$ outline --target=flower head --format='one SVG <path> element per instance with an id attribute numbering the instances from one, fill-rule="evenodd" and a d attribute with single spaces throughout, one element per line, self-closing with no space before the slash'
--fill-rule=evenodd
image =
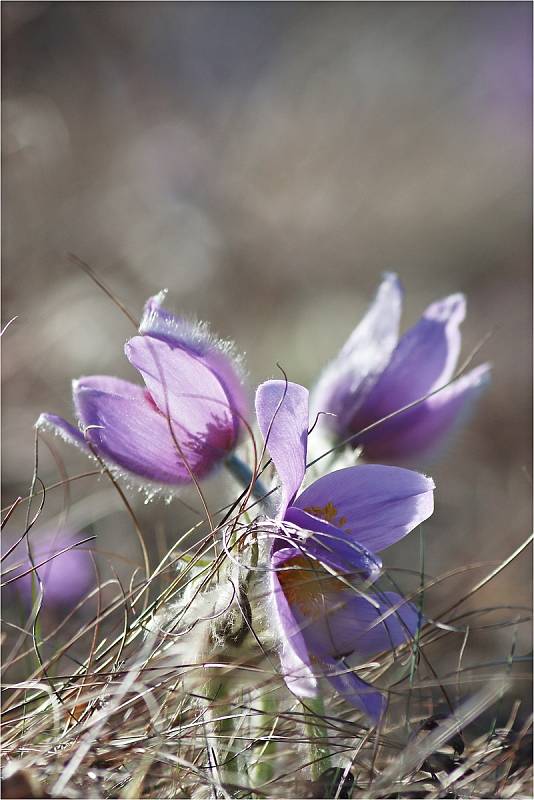
<path id="1" fill-rule="evenodd" d="M 73 398 L 79 428 L 52 414 L 42 414 L 37 423 L 37 428 L 49 428 L 67 440 L 98 456 L 113 468 L 161 485 L 180 485 L 205 476 L 236 446 L 246 402 L 241 374 L 228 345 L 212 337 L 205 326 L 177 318 L 161 307 L 165 294 L 161 293 L 147 301 L 140 327 L 140 334 L 126 342 L 125 352 L 129 362 L 143 375 L 144 386 L 109 376 L 84 377 L 73 382 Z"/>
<path id="2" fill-rule="evenodd" d="M 34 600 L 32 585 L 32 571 L 36 573 L 43 592 L 43 608 L 59 609 L 72 607 L 81 601 L 95 583 L 95 572 L 87 549 L 88 545 L 77 546 L 84 538 L 83 534 L 65 530 L 59 531 L 45 528 L 30 534 L 32 559 L 28 554 L 27 543 L 23 540 L 13 548 L 4 546 L 5 556 L 3 579 L 7 584 L 6 589 L 11 594 L 11 590 L 15 592 L 25 607 L 31 607 Z"/>
<path id="3" fill-rule="evenodd" d="M 300 492 L 306 469 L 308 422 L 308 391 L 301 385 L 272 380 L 260 385 L 256 395 L 256 410 L 260 428 L 277 471 L 281 487 L 275 534 L 270 553 L 270 578 L 274 609 L 282 640 L 281 659 L 286 683 L 300 697 L 316 696 L 318 668 L 345 698 L 377 721 L 384 710 L 385 696 L 362 681 L 351 669 L 349 659 L 361 662 L 411 639 L 418 626 L 418 613 L 413 606 L 394 593 L 366 593 L 381 572 L 381 561 L 375 553 L 398 541 L 432 514 L 434 485 L 431 479 L 406 469 L 376 465 L 356 466 L 338 470 L 323 476 Z"/>
<path id="4" fill-rule="evenodd" d="M 440 444 L 465 416 L 489 379 L 490 367 L 485 363 L 450 383 L 456 368 L 461 346 L 460 325 L 465 316 L 465 297 L 461 294 L 454 294 L 429 306 L 418 323 L 397 340 L 402 302 L 402 289 L 395 274 L 386 274 L 373 303 L 336 358 L 324 369 L 312 394 L 312 413 L 329 412 L 327 416 L 321 417 L 321 426 L 340 440 L 352 437 L 351 446 L 362 446 L 366 457 L 396 461 L 425 453 Z M 401 412 L 361 435 L 356 435 L 372 424 L 433 392 L 437 392 L 411 408 Z"/>

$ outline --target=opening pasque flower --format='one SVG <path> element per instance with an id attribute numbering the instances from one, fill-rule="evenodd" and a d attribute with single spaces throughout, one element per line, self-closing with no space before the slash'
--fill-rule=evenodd
<path id="1" fill-rule="evenodd" d="M 83 377 L 73 382 L 73 398 L 78 428 L 62 418 L 51 414 L 42 414 L 37 423 L 37 428 L 47 428 L 89 452 L 93 451 L 113 468 L 158 484 L 180 485 L 205 476 L 235 447 L 239 436 L 246 400 L 239 367 L 228 344 L 211 336 L 206 326 L 175 317 L 161 307 L 166 292 L 161 292 L 147 301 L 140 326 L 140 334 L 126 342 L 125 352 L 129 361 L 142 375 L 145 385 L 141 386 L 112 376 Z"/>
<path id="2" fill-rule="evenodd" d="M 275 619 L 274 628 L 280 631 L 282 667 L 287 684 L 299 697 L 317 696 L 317 676 L 324 675 L 339 693 L 376 722 L 385 709 L 385 696 L 357 676 L 352 669 L 355 663 L 362 663 L 411 639 L 418 627 L 419 612 L 399 595 L 391 592 L 366 592 L 381 572 L 381 561 L 375 554 L 402 538 L 432 514 L 434 482 L 429 478 L 407 469 L 377 465 L 364 465 L 344 468 L 323 476 L 299 493 L 305 475 L 308 431 L 308 391 L 300 385 L 274 380 L 261 384 L 256 393 L 256 408 L 259 425 L 280 480 L 280 499 L 274 538 L 270 550 L 270 581 Z"/>
<path id="3" fill-rule="evenodd" d="M 320 416 L 320 426 L 340 441 L 352 436 L 351 446 L 363 446 L 364 456 L 373 460 L 380 459 L 396 461 L 426 453 L 439 445 L 463 419 L 489 380 L 490 368 L 488 363 L 477 367 L 446 386 L 454 375 L 461 347 L 460 325 L 465 316 L 465 297 L 461 294 L 454 294 L 430 305 L 419 321 L 398 340 L 398 334 L 402 303 L 402 289 L 396 274 L 387 274 L 383 279 L 373 303 L 336 358 L 325 367 L 312 393 L 312 411 L 314 416 L 320 412 L 329 412 L 329 416 Z M 398 414 L 365 433 L 355 436 L 366 427 L 442 387 L 446 387 L 411 408 Z"/>

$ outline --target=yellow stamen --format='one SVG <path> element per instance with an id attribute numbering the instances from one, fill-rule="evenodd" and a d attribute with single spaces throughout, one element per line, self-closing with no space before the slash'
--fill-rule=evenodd
<path id="1" fill-rule="evenodd" d="M 346 516 L 341 516 L 337 520 L 338 510 L 330 500 L 325 506 L 311 506 L 304 508 L 304 511 L 329 523 L 339 528 L 344 527 L 348 521 Z"/>

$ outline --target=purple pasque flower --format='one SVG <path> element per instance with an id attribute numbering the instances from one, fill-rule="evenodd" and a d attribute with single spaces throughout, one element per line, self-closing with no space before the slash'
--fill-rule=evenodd
<path id="1" fill-rule="evenodd" d="M 84 598 L 96 582 L 95 572 L 88 549 L 89 543 L 76 546 L 86 538 L 83 534 L 67 530 L 58 531 L 54 529 L 45 528 L 29 534 L 32 560 L 28 553 L 28 543 L 24 540 L 10 546 L 2 542 L 2 580 L 7 584 L 5 588 L 7 598 L 16 594 L 26 609 L 31 607 L 35 599 L 32 588 L 33 578 L 32 573 L 35 567 L 43 592 L 42 609 L 66 609 L 71 608 Z"/>
<path id="2" fill-rule="evenodd" d="M 126 342 L 125 352 L 129 362 L 143 375 L 144 387 L 109 375 L 84 377 L 73 382 L 73 398 L 78 428 L 60 417 L 42 413 L 37 423 L 37 428 L 48 428 L 90 453 L 94 452 L 114 469 L 162 485 L 180 485 L 205 476 L 235 447 L 241 430 L 241 422 L 246 406 L 246 397 L 239 365 L 228 344 L 213 337 L 205 325 L 178 318 L 162 308 L 165 291 L 147 301 L 140 326 L 140 334 Z"/>
<path id="3" fill-rule="evenodd" d="M 320 416 L 320 426 L 341 441 L 352 436 L 351 446 L 362 446 L 365 458 L 396 461 L 426 453 L 441 443 L 463 419 L 489 380 L 490 368 L 488 364 L 481 365 L 450 383 L 456 368 L 461 346 L 460 325 L 465 316 L 465 297 L 461 294 L 454 294 L 430 305 L 419 321 L 398 340 L 398 333 L 402 302 L 402 288 L 395 274 L 386 274 L 369 309 L 335 359 L 325 368 L 312 393 L 312 414 L 314 418 L 320 412 L 329 412 L 327 416 Z M 379 424 L 368 432 L 356 435 L 365 428 L 441 387 L 439 391 L 411 408 Z"/>
<path id="4" fill-rule="evenodd" d="M 418 611 L 399 595 L 389 592 L 366 592 L 381 572 L 381 561 L 375 553 L 398 541 L 432 514 L 434 482 L 429 478 L 407 469 L 377 465 L 361 465 L 338 470 L 321 477 L 299 493 L 306 469 L 308 426 L 308 391 L 300 385 L 272 380 L 259 386 L 256 395 L 256 410 L 260 429 L 277 470 L 281 486 L 275 533 L 270 550 L 270 583 L 275 618 L 274 627 L 281 632 L 281 661 L 286 683 L 300 697 L 314 697 L 317 692 L 317 676 L 324 675 L 339 693 L 375 721 L 379 720 L 385 708 L 385 696 L 360 678 L 351 670 L 352 662 L 364 662 L 411 639 L 418 627 Z"/>

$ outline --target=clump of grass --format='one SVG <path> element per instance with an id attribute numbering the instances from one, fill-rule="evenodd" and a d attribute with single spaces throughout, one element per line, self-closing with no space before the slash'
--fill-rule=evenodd
<path id="1" fill-rule="evenodd" d="M 91 590 L 96 613 L 73 630 L 69 614 L 45 635 L 40 626 L 40 607 L 35 608 L 26 626 L 4 625 L 3 748 L 4 797 L 120 798 L 267 797 L 504 797 L 528 797 L 532 789 L 530 718 L 522 712 L 520 683 L 530 676 L 516 671 L 515 653 L 503 654 L 498 664 L 462 667 L 469 649 L 469 632 L 486 625 L 524 624 L 530 616 L 513 608 L 467 610 L 466 602 L 526 549 L 528 541 L 501 564 L 486 568 L 485 576 L 423 628 L 414 645 L 405 645 L 364 668 L 361 674 L 389 690 L 389 715 L 377 731 L 340 699 L 331 696 L 323 712 L 296 700 L 279 674 L 275 643 L 264 637 L 237 590 L 226 601 L 217 589 L 218 603 L 198 614 L 196 585 L 205 593 L 238 555 L 255 511 L 248 491 L 233 506 L 211 514 L 210 531 L 201 522 L 176 541 L 155 567 L 133 571 L 130 586 L 116 580 Z M 431 578 L 421 568 L 411 599 L 424 605 L 427 618 L 433 588 L 451 577 Z M 457 669 L 441 675 L 432 657 L 437 642 L 456 652 Z M 32 481 L 23 535 L 31 522 L 31 503 L 40 502 L 40 514 L 49 488 Z M 119 494 L 138 537 L 145 536 L 124 492 Z M 190 644 L 198 636 L 206 636 L 212 646 L 209 657 Z M 20 499 L 5 511 L 12 523 L 25 504 Z M 216 648 L 215 632 L 223 630 L 233 646 Z M 499 611 L 500 620 L 487 624 L 488 615 Z M 73 479 L 66 476 L 53 486 L 64 487 Z"/>

